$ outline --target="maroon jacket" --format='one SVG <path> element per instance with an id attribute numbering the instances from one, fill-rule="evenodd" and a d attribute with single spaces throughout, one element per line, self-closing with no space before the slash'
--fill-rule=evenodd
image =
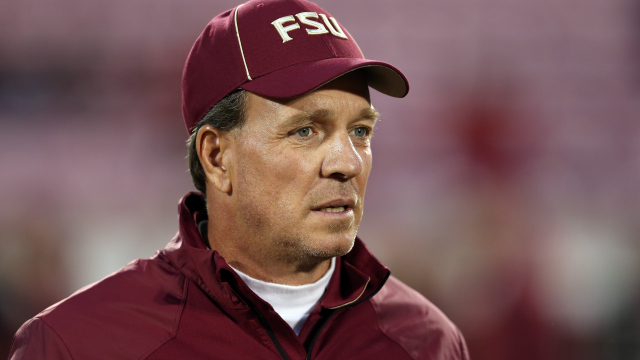
<path id="1" fill-rule="evenodd" d="M 336 262 L 336 269 L 324 296 L 308 318 L 298 337 L 270 306 L 251 291 L 217 252 L 207 249 L 198 232 L 195 217 L 205 211 L 202 199 L 198 194 L 189 194 L 179 204 L 180 230 L 176 237 L 152 258 L 134 261 L 119 271 L 52 306 L 24 324 L 16 334 L 10 355 L 10 360 L 67 359 L 292 359 L 469 359 L 461 333 L 438 309 L 418 293 L 393 277 L 389 277 L 389 270 L 374 258 L 358 238 L 351 252 Z"/>

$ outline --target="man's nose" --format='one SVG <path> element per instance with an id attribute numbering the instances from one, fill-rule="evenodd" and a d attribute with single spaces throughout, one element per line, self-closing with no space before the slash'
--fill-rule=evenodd
<path id="1" fill-rule="evenodd" d="M 336 134 L 326 145 L 326 155 L 323 161 L 321 172 L 323 177 L 332 177 L 343 180 L 348 180 L 360 174 L 363 168 L 363 162 L 361 157 L 354 146 L 348 133 Z"/>

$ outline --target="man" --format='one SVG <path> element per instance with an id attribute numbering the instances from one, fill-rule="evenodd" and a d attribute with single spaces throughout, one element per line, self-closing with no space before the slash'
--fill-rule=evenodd
<path id="1" fill-rule="evenodd" d="M 190 170 L 198 193 L 187 194 L 179 205 L 180 230 L 175 238 L 153 258 L 133 262 L 120 271 L 80 291 L 31 319 L 17 332 L 9 359 L 468 359 L 465 343 L 457 328 L 431 303 L 395 278 L 368 251 L 356 234 L 362 216 L 364 195 L 372 161 L 370 138 L 379 113 L 370 104 L 369 86 L 394 97 L 405 97 L 409 87 L 403 74 L 389 64 L 364 59 L 356 43 L 344 27 L 319 6 L 303 0 L 252 0 L 214 18 L 196 41 L 187 60 L 183 77 L 183 115 L 191 137 L 188 142 Z"/>

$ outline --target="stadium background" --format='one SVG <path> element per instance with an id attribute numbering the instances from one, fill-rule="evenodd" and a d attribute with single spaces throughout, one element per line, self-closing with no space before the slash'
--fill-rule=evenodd
<path id="1" fill-rule="evenodd" d="M 407 99 L 399 100 L 373 94 L 373 102 L 383 115 L 373 142 L 374 162 L 360 235 L 394 274 L 423 293 L 446 312 L 464 331 L 473 360 L 640 359 L 640 122 L 640 0 L 437 1 L 319 0 L 319 4 L 346 26 L 369 58 L 385 60 L 403 69 L 413 86 Z M 177 229 L 176 208 L 178 199 L 192 188 L 186 168 L 185 132 L 180 111 L 180 79 L 183 63 L 194 39 L 212 16 L 236 5 L 233 1 L 117 0 L 106 2 L 71 0 L 5 0 L 0 3 L 0 359 L 6 356 L 12 335 L 22 322 L 80 287 L 104 277 L 136 257 L 148 257 L 168 242 Z"/>

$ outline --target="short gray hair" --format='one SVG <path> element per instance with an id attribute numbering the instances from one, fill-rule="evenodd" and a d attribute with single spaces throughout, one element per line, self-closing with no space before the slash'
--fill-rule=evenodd
<path id="1" fill-rule="evenodd" d="M 206 175 L 199 159 L 196 147 L 196 142 L 197 134 L 200 128 L 206 125 L 210 125 L 219 130 L 227 132 L 243 126 L 245 121 L 245 106 L 246 96 L 245 91 L 241 89 L 237 89 L 215 104 L 209 111 L 191 130 L 191 135 L 187 141 L 189 170 L 194 184 L 197 189 L 204 194 L 206 194 Z"/>

